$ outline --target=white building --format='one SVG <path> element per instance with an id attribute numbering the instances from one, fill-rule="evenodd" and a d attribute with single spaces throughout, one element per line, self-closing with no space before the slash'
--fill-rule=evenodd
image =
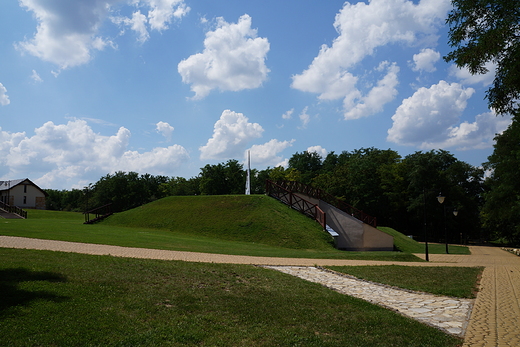
<path id="1" fill-rule="evenodd" d="M 23 209 L 45 209 L 45 199 L 48 194 L 27 178 L 25 179 L 21 179 L 4 181 L 0 181 L 0 202 L 13 206 L 16 206 Z"/>

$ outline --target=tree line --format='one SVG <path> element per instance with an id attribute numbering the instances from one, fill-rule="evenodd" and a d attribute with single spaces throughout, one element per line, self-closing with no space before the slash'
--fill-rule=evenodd
<path id="1" fill-rule="evenodd" d="M 414 153 L 403 158 L 394 150 L 383 150 L 375 148 L 364 148 L 352 151 L 344 151 L 338 154 L 332 152 L 323 158 L 318 153 L 306 151 L 292 155 L 287 168 L 282 167 L 268 168 L 264 170 L 251 169 L 251 194 L 265 194 L 265 180 L 283 180 L 298 181 L 324 190 L 351 205 L 378 218 L 378 225 L 391 226 L 406 234 L 424 238 L 425 224 L 432 241 L 444 241 L 444 225 L 448 229 L 449 242 L 464 242 L 469 239 L 480 239 L 489 235 L 482 227 L 480 218 L 486 186 L 484 179 L 484 170 L 460 161 L 447 151 L 441 150 Z M 118 172 L 104 176 L 97 182 L 81 190 L 48 190 L 47 209 L 82 211 L 111 203 L 114 211 L 124 211 L 167 196 L 245 194 L 246 172 L 243 165 L 235 159 L 227 162 L 204 166 L 197 176 L 190 178 L 143 175 L 133 172 Z M 436 198 L 440 192 L 447 198 L 441 206 Z M 459 211 L 457 216 L 452 215 L 454 210 Z"/>
<path id="2" fill-rule="evenodd" d="M 496 238 L 503 238 L 512 243 L 520 246 L 520 181 L 517 176 L 520 165 L 520 96 L 520 8 L 517 0 L 452 0 L 452 8 L 446 21 L 449 27 L 448 43 L 453 49 L 444 59 L 448 62 L 452 61 L 460 68 L 466 68 L 471 74 L 478 75 L 488 73 L 490 65 L 495 69 L 493 82 L 488 89 L 486 95 L 489 108 L 499 116 L 511 116 L 512 122 L 507 130 L 495 137 L 494 152 L 483 166 L 491 172 L 491 176 L 485 181 L 484 201 L 481 213 L 483 227 Z"/>

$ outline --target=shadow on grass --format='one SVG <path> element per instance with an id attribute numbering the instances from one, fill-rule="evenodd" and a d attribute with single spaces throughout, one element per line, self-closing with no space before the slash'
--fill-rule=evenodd
<path id="1" fill-rule="evenodd" d="M 0 317 L 6 314 L 12 308 L 19 306 L 26 306 L 30 303 L 37 300 L 45 300 L 57 302 L 61 302 L 67 299 L 67 297 L 57 295 L 45 290 L 28 290 L 20 288 L 20 284 L 24 282 L 35 282 L 39 281 L 52 282 L 66 282 L 66 277 L 57 273 L 37 271 L 32 271 L 22 268 L 14 268 L 10 269 L 4 269 L 0 270 L 0 293 L 2 293 L 2 300 L 0 300 Z"/>

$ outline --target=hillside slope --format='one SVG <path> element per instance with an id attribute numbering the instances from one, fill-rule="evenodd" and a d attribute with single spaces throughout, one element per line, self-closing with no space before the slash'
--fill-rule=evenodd
<path id="1" fill-rule="evenodd" d="M 261 195 L 245 195 L 227 196 L 177 196 L 164 198 L 131 210 L 113 215 L 101 223 L 107 225 L 161 229 L 184 234 L 199 234 L 204 236 L 233 241 L 255 242 L 267 245 L 296 249 L 331 250 L 333 246 L 333 240 L 321 227 L 318 223 L 272 198 Z"/>

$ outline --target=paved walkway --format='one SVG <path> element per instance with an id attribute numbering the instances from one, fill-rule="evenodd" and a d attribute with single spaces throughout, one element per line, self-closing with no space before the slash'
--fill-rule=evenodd
<path id="1" fill-rule="evenodd" d="M 410 291 L 358 279 L 354 277 L 315 267 L 277 266 L 263 266 L 296 276 L 309 281 L 321 284 L 340 293 L 356 297 L 400 313 L 411 318 L 440 329 L 455 336 L 463 337 L 467 326 L 474 300 L 454 298 Z"/>
<path id="2" fill-rule="evenodd" d="M 44 240 L 15 237 L 0 236 L 0 247 L 49 250 L 113 256 L 201 262 L 252 264 L 281 267 L 288 270 L 290 265 L 296 267 L 289 271 L 311 272 L 306 275 L 316 281 L 321 277 L 323 281 L 326 276 L 319 271 L 312 275 L 316 266 L 339 265 L 387 265 L 391 264 L 411 266 L 485 266 L 481 282 L 480 291 L 473 305 L 473 309 L 466 329 L 464 346 L 520 346 L 520 258 L 497 248 L 489 247 L 470 247 L 472 255 L 444 255 L 430 254 L 430 263 L 344 260 L 255 257 L 158 250 Z M 459 318 L 452 318 L 457 315 L 464 316 L 464 311 L 470 312 L 466 305 L 458 305 L 464 301 L 454 299 L 454 302 L 446 302 L 440 306 L 453 311 L 451 317 L 436 325 L 454 334 L 464 334 L 464 323 L 460 327 Z M 413 297 L 409 291 L 400 291 L 401 300 L 395 300 L 397 305 L 403 305 L 420 315 L 430 309 L 421 303 L 422 307 L 417 306 L 418 301 L 405 299 Z M 350 287 L 346 283 L 347 276 L 334 276 L 329 281 L 338 282 L 338 277 L 343 277 L 337 286 Z M 405 308 L 394 307 L 390 305 L 391 298 L 379 304 L 404 312 Z M 391 288 L 378 286 L 375 290 L 391 293 Z M 365 281 L 355 281 L 357 288 L 363 288 Z M 445 314 L 431 311 L 432 317 Z M 452 322 L 451 326 L 441 326 L 446 322 Z M 445 299 L 437 298 L 435 303 Z M 430 325 L 434 319 L 429 319 Z"/>

